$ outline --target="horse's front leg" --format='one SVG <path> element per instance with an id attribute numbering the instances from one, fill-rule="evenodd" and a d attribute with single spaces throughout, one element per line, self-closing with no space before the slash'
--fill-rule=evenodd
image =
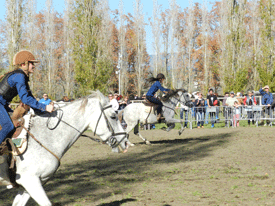
<path id="1" fill-rule="evenodd" d="M 166 124 L 173 123 L 180 123 L 181 124 L 181 128 L 178 133 L 179 133 L 180 136 L 184 130 L 184 128 L 183 121 L 179 119 L 168 119 L 167 121 L 166 119 Z M 171 129 L 169 126 L 167 129 L 168 133 Z"/>
<path id="2" fill-rule="evenodd" d="M 30 196 L 41 206 L 50 206 L 52 205 L 46 194 L 39 178 L 39 177 L 31 175 L 23 175 L 19 176 L 18 174 L 17 180 L 16 182 L 25 188 L 25 189 L 29 195 Z M 20 197 L 24 199 L 22 201 L 23 203 L 25 199 L 27 203 L 29 197 L 28 196 L 27 194 L 23 193 Z M 13 206 L 14 205 L 21 205 L 14 202 Z M 15 198 L 15 200 L 20 200 L 20 198 Z"/>
<path id="3" fill-rule="evenodd" d="M 30 195 L 24 190 L 20 190 L 22 191 L 19 191 L 14 200 L 12 206 L 25 206 L 27 203 L 30 197 Z"/>

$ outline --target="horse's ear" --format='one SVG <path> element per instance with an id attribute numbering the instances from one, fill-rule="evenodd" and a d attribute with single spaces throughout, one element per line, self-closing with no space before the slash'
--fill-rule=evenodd
<path id="1" fill-rule="evenodd" d="M 96 92 L 102 105 L 106 105 L 109 99 L 105 96 L 98 90 Z"/>

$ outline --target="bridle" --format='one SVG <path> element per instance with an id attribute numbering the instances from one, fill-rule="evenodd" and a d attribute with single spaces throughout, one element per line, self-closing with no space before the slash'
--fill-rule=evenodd
<path id="1" fill-rule="evenodd" d="M 101 119 L 102 115 L 102 113 L 104 117 L 108 128 L 109 130 L 112 134 L 110 137 L 103 141 L 101 139 L 101 142 L 106 143 L 108 142 L 112 148 L 118 147 L 120 143 L 126 138 L 128 138 L 128 134 L 126 132 L 122 132 L 116 133 L 115 132 L 108 119 L 104 111 L 104 110 L 108 109 L 112 107 L 112 105 L 109 105 L 103 108 L 100 102 L 99 104 L 101 111 L 99 118 L 98 118 L 96 126 L 94 131 L 94 135 L 95 137 L 96 133 L 100 119 Z M 82 133 L 74 127 L 63 120 L 62 121 L 63 114 L 63 110 L 59 109 L 55 110 L 57 111 L 61 111 L 62 112 L 60 116 L 58 117 L 58 121 L 56 125 L 55 126 L 51 128 L 49 127 L 50 117 L 49 118 L 47 122 L 47 126 L 50 130 L 54 130 L 59 124 L 61 122 L 62 122 L 71 127 L 80 133 Z M 124 136 L 119 142 L 116 137 L 117 136 L 118 136 L 119 135 L 124 135 Z"/>
<path id="2" fill-rule="evenodd" d="M 108 119 L 104 111 L 104 110 L 108 109 L 112 107 L 112 105 L 107 105 L 109 106 L 102 107 L 101 103 L 99 103 L 101 111 L 101 113 L 99 117 L 94 131 L 94 136 L 96 133 L 96 131 L 100 120 L 103 114 L 104 117 L 108 128 L 112 135 L 104 141 L 101 141 L 104 143 L 109 142 L 110 146 L 113 148 L 117 147 L 124 139 L 128 137 L 128 134 L 126 132 L 122 132 L 116 133 L 115 132 Z M 117 136 L 118 136 L 119 135 L 124 135 L 124 136 L 119 142 L 116 137 Z"/>
<path id="3" fill-rule="evenodd" d="M 184 105 L 189 107 L 187 104 L 193 101 L 191 100 L 186 100 L 186 98 L 184 94 L 184 92 L 182 92 L 182 94 L 178 97 L 180 98 L 177 98 L 173 96 L 170 98 L 173 98 L 177 100 L 177 101 L 176 106 L 177 104 L 178 102 L 179 104 L 179 102 Z M 174 109 L 167 106 L 163 105 L 165 107 L 172 110 L 176 113 Z M 185 101 L 186 102 L 183 102 L 180 100 L 181 98 L 182 95 L 183 97 Z"/>

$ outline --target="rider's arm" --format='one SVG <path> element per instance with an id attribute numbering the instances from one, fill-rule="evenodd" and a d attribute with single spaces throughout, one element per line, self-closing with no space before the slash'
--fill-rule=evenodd
<path id="1" fill-rule="evenodd" d="M 12 75 L 8 78 L 8 84 L 9 82 L 10 86 L 16 86 L 18 94 L 20 98 L 23 103 L 28 105 L 33 108 L 36 109 L 43 111 L 46 111 L 46 105 L 44 104 L 39 103 L 33 96 L 31 92 L 25 76 L 25 75 L 21 73 L 17 73 Z"/>
<path id="2" fill-rule="evenodd" d="M 160 82 L 158 81 L 156 83 L 159 89 L 160 89 L 161 91 L 166 93 L 167 91 L 171 91 L 169 89 L 166 89 L 166 88 L 162 87 L 162 85 L 160 84 Z M 166 91 L 166 92 L 165 91 Z"/>

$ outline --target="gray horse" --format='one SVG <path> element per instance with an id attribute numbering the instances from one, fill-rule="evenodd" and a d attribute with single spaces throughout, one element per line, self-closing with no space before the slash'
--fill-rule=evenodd
<path id="1" fill-rule="evenodd" d="M 98 91 L 93 93 L 89 97 L 79 100 L 60 108 L 51 114 L 47 114 L 38 115 L 32 118 L 30 132 L 34 137 L 28 137 L 28 149 L 21 155 L 16 157 L 16 183 L 22 186 L 14 200 L 13 206 L 21 206 L 26 205 L 31 196 L 39 205 L 48 206 L 52 205 L 45 192 L 43 186 L 53 175 L 57 170 L 60 164 L 60 160 L 65 153 L 75 142 L 85 130 L 90 129 L 101 138 L 102 142 L 109 144 L 115 152 L 120 149 L 125 152 L 128 148 L 127 143 L 127 136 L 120 123 L 115 112 L 112 108 L 107 98 Z M 0 166 L 0 183 L 9 184 L 9 179 L 7 173 L 8 166 L 6 162 L 6 156 L 4 156 L 5 160 Z"/>
<path id="2" fill-rule="evenodd" d="M 139 132 L 139 123 L 146 124 L 150 124 L 157 123 L 157 118 L 156 114 L 152 111 L 148 112 L 149 108 L 142 103 L 133 103 L 128 105 L 124 110 L 120 112 L 119 116 L 123 116 L 123 118 L 127 125 L 126 132 L 129 133 L 134 127 L 134 134 L 139 136 L 147 145 L 151 143 L 143 137 Z M 194 104 L 191 103 L 189 94 L 183 89 L 179 89 L 174 91 L 169 92 L 162 100 L 163 104 L 162 111 L 164 118 L 165 116 L 165 121 L 168 126 L 166 131 L 170 131 L 173 127 L 175 123 L 181 123 L 181 128 L 178 133 L 181 135 L 184 129 L 183 122 L 181 119 L 174 119 L 175 112 L 175 108 L 178 103 L 184 104 L 190 107 Z M 134 146 L 134 143 L 129 145 Z"/>

